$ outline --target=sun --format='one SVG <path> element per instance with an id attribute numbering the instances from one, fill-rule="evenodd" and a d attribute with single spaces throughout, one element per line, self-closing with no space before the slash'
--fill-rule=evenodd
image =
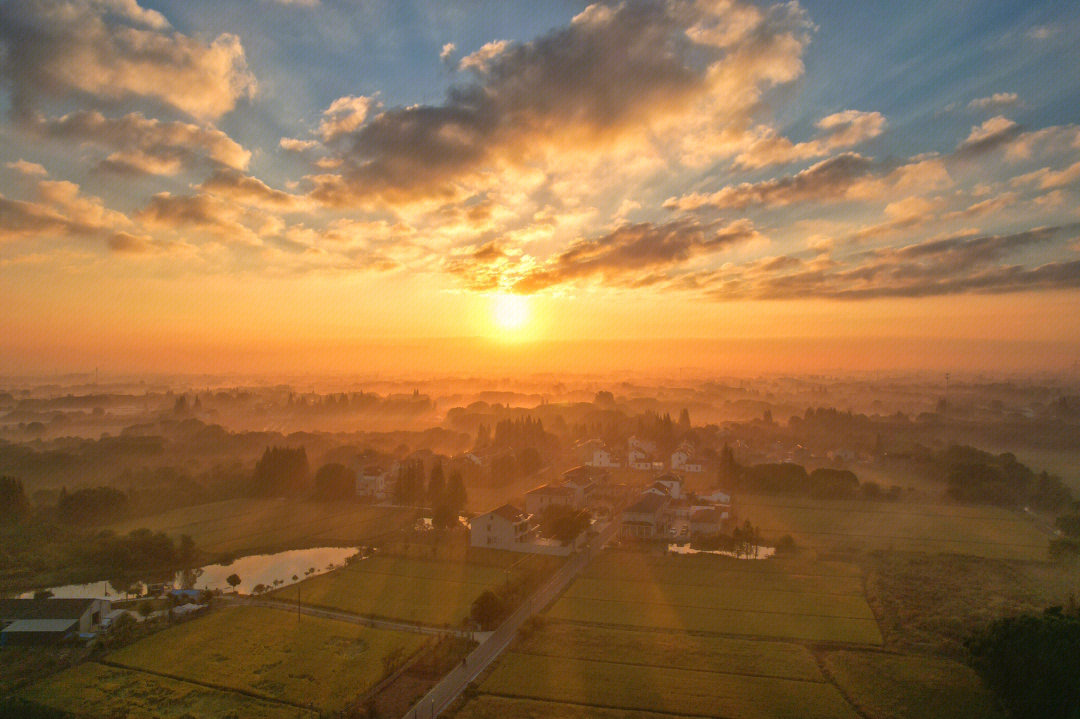
<path id="1" fill-rule="evenodd" d="M 495 325 L 500 329 L 506 331 L 511 331 L 520 329 L 526 325 L 530 316 L 528 299 L 524 296 L 515 294 L 497 294 L 492 296 L 492 312 Z"/>

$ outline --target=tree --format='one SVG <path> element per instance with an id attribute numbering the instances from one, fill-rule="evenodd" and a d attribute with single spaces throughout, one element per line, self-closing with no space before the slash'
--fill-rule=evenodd
<path id="1" fill-rule="evenodd" d="M 434 507 L 443 502 L 446 486 L 441 460 L 436 460 L 432 467 L 427 489 L 427 497 L 429 505 Z"/>
<path id="2" fill-rule="evenodd" d="M 684 432 L 689 432 L 692 427 L 689 413 L 687 408 L 683 408 L 681 411 L 678 422 L 680 430 Z"/>
<path id="3" fill-rule="evenodd" d="M 718 486 L 729 490 L 734 487 L 738 477 L 739 467 L 735 460 L 734 453 L 729 445 L 725 443 L 720 455 L 718 474 Z"/>
<path id="4" fill-rule="evenodd" d="M 0 525 L 7 524 L 14 524 L 22 521 L 29 515 L 30 507 L 21 480 L 5 476 L 0 476 Z"/>
<path id="5" fill-rule="evenodd" d="M 195 550 L 195 545 L 191 536 L 187 534 L 181 534 L 179 538 L 179 543 L 177 555 L 180 562 L 186 564 L 190 562 L 194 558 Z"/>
<path id="6" fill-rule="evenodd" d="M 447 504 L 456 515 L 465 509 L 467 502 L 467 494 L 461 474 L 456 471 L 451 473 L 446 490 L 446 500 Z"/>
<path id="7" fill-rule="evenodd" d="M 347 499 L 355 495 L 356 489 L 356 481 L 354 473 L 345 466 L 339 463 L 331 463 L 323 465 L 316 473 L 314 479 L 315 491 L 315 496 L 320 499 L 335 500 Z"/>
<path id="8" fill-rule="evenodd" d="M 1074 511 L 1074 512 L 1060 516 L 1055 520 L 1055 525 L 1066 537 L 1074 539 L 1080 539 L 1080 511 Z"/>
<path id="9" fill-rule="evenodd" d="M 1027 614 L 1000 619 L 973 635 L 966 643 L 972 665 L 998 697 L 1014 719 L 1074 719 L 1080 715 L 1080 616 L 1054 608 L 1040 614 Z"/>
<path id="10" fill-rule="evenodd" d="M 305 448 L 275 447 L 267 448 L 256 465 L 252 480 L 252 489 L 257 496 L 305 495 L 309 490 L 310 471 Z"/>
<path id="11" fill-rule="evenodd" d="M 491 590 L 484 590 L 471 605 L 470 614 L 471 618 L 484 630 L 494 629 L 502 619 L 507 609 L 505 601 Z"/>
<path id="12" fill-rule="evenodd" d="M 226 579 L 226 581 L 235 592 L 241 581 L 240 577 L 235 573 L 229 575 Z"/>

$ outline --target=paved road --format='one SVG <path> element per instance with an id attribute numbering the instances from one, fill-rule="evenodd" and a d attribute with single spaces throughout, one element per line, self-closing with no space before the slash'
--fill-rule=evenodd
<path id="1" fill-rule="evenodd" d="M 535 592 L 495 631 L 467 656 L 465 665 L 460 665 L 448 674 L 437 684 L 405 715 L 405 719 L 432 719 L 447 708 L 476 677 L 500 655 L 515 637 L 518 629 L 527 619 L 543 610 L 588 564 L 590 560 L 614 535 L 618 527 L 618 521 L 611 521 L 585 549 L 570 558 L 547 582 Z"/>
<path id="2" fill-rule="evenodd" d="M 301 605 L 298 610 L 296 603 L 278 600 L 254 598 L 231 598 L 226 598 L 226 604 L 264 607 L 330 619 L 378 628 L 432 635 L 447 635 L 472 639 L 485 636 L 489 633 L 477 633 L 461 630 L 378 619 L 343 611 L 325 609 Z"/>

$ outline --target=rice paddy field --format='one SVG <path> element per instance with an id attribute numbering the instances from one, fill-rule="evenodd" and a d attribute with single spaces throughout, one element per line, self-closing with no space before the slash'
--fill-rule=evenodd
<path id="1" fill-rule="evenodd" d="M 825 662 L 836 683 L 873 719 L 1003 719 L 1004 715 L 995 707 L 992 697 L 974 672 L 965 665 L 949 660 L 923 656 L 906 656 L 873 652 L 842 651 L 827 653 Z"/>
<path id="2" fill-rule="evenodd" d="M 186 717 L 232 717 L 239 719 L 316 719 L 317 712 L 285 704 L 268 701 L 230 691 L 210 688 L 193 683 L 128 669 L 87 662 L 57 674 L 23 691 L 21 695 L 31 701 L 68 712 L 77 717 L 137 717 L 149 719 L 182 719 Z"/>
<path id="3" fill-rule="evenodd" d="M 831 562 L 803 562 L 798 564 L 769 561 L 738 560 L 708 555 L 651 557 L 630 553 L 608 553 L 597 560 L 564 594 L 548 613 L 549 618 L 583 623 L 640 628 L 815 641 L 880 645 L 884 641 L 864 594 L 857 566 Z"/>
<path id="4" fill-rule="evenodd" d="M 433 560 L 399 556 L 377 555 L 351 564 L 341 569 L 306 580 L 298 585 L 279 590 L 270 596 L 295 602 L 298 593 L 303 604 L 336 609 L 362 615 L 437 626 L 458 624 L 467 617 L 472 603 L 483 591 L 512 579 L 527 567 L 533 568 L 547 566 L 542 557 L 500 552 L 507 556 L 499 564 L 486 554 L 483 562 Z"/>
<path id="5" fill-rule="evenodd" d="M 204 617 L 168 628 L 108 656 L 107 661 L 127 668 L 254 694 L 267 699 L 312 706 L 322 711 L 334 711 L 371 688 L 386 674 L 388 657 L 402 661 L 422 647 L 425 638 L 419 634 L 370 628 L 354 624 L 259 607 L 243 606 L 216 611 Z"/>
<path id="6" fill-rule="evenodd" d="M 740 519 L 749 519 L 766 537 L 775 538 L 790 533 L 799 545 L 824 550 L 873 550 L 878 549 L 963 554 L 986 558 L 1043 561 L 1047 558 L 1048 538 L 1030 519 L 1007 509 L 988 506 L 967 506 L 944 504 L 918 504 L 909 502 L 818 500 L 761 495 L 739 495 L 737 508 Z"/>
<path id="7" fill-rule="evenodd" d="M 114 524 L 110 528 L 120 533 L 143 527 L 177 537 L 181 534 L 189 534 L 199 550 L 219 554 L 232 554 L 319 545 L 353 546 L 377 541 L 411 525 L 415 518 L 414 510 L 337 502 L 293 501 L 282 499 L 261 499 L 241 498 L 181 508 L 167 512 Z"/>

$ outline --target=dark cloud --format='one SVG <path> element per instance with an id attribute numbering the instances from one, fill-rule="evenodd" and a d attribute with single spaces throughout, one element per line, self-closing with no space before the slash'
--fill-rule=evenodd
<path id="1" fill-rule="evenodd" d="M 236 35 L 222 34 L 209 44 L 172 30 L 167 20 L 156 11 L 141 8 L 134 0 L 104 2 L 92 0 L 22 0 L 0 3 L 0 73 L 8 82 L 16 115 L 31 117 L 41 96 L 65 97 L 75 93 L 108 101 L 149 98 L 197 118 L 216 118 L 233 109 L 238 98 L 252 96 L 256 84 L 246 65 L 243 49 Z"/>
<path id="2" fill-rule="evenodd" d="M 753 14 L 753 21 L 727 33 L 700 27 L 706 17 L 721 26 L 744 2 L 721 9 L 721 18 L 712 18 L 707 6 L 682 0 L 593 5 L 570 24 L 528 43 L 504 42 L 470 66 L 476 80 L 453 87 L 443 105 L 388 109 L 371 117 L 356 131 L 338 136 L 338 142 L 348 148 L 340 174 L 313 175 L 314 197 L 330 205 L 348 205 L 375 199 L 392 202 L 421 197 L 453 197 L 455 185 L 502 163 L 519 164 L 543 147 L 559 147 L 577 151 L 613 140 L 629 128 L 643 129 L 656 119 L 692 112 L 694 103 L 715 90 L 714 81 L 729 93 L 729 105 L 752 104 L 759 87 L 774 84 L 802 71 L 799 57 L 809 29 L 797 6 Z"/>
<path id="3" fill-rule="evenodd" d="M 301 209 L 303 202 L 302 198 L 270 187 L 257 178 L 229 169 L 223 169 L 215 172 L 199 186 L 202 190 L 249 205 L 281 210 Z"/>
<path id="4" fill-rule="evenodd" d="M 749 221 L 741 220 L 722 227 L 712 224 L 703 224 L 695 218 L 684 218 L 662 224 L 644 223 L 625 225 L 597 239 L 578 241 L 547 263 L 529 271 L 514 282 L 514 290 L 523 293 L 532 293 L 548 287 L 586 279 L 597 279 L 605 284 L 623 286 L 642 286 L 659 283 L 668 277 L 667 272 L 695 257 L 720 251 L 761 237 Z"/>
<path id="5" fill-rule="evenodd" d="M 794 299 L 811 297 L 854 300 L 888 297 L 920 297 L 967 293 L 998 293 L 1070 288 L 1080 286 L 1080 261 L 1052 262 L 1033 267 L 1016 264 L 1000 264 L 1007 257 L 1031 247 L 1074 238 L 1080 229 L 1080 223 L 1066 226 L 1039 228 L 1008 235 L 961 236 L 927 241 L 900 247 L 889 247 L 858 253 L 843 261 L 808 262 L 794 258 L 789 262 L 780 263 L 775 259 L 768 262 L 730 268 L 714 277 L 706 292 L 717 299 Z"/>
<path id="6" fill-rule="evenodd" d="M 887 168 L 883 164 L 854 153 L 845 153 L 816 164 L 796 174 L 754 183 L 746 183 L 725 187 L 715 193 L 707 194 L 696 193 L 670 198 L 664 203 L 664 207 L 677 210 L 690 211 L 705 207 L 741 209 L 751 205 L 785 205 L 798 202 L 837 199 L 843 197 L 855 182 L 861 179 L 882 174 Z"/>
<path id="7" fill-rule="evenodd" d="M 220 130 L 182 122 L 164 121 L 148 118 L 139 113 L 130 113 L 118 118 L 108 118 L 96 111 L 81 111 L 54 118 L 35 117 L 28 125 L 33 131 L 45 137 L 91 143 L 114 150 L 101 164 L 104 169 L 141 174 L 175 174 L 204 158 L 216 164 L 238 169 L 245 169 L 250 159 L 250 153 Z"/>

